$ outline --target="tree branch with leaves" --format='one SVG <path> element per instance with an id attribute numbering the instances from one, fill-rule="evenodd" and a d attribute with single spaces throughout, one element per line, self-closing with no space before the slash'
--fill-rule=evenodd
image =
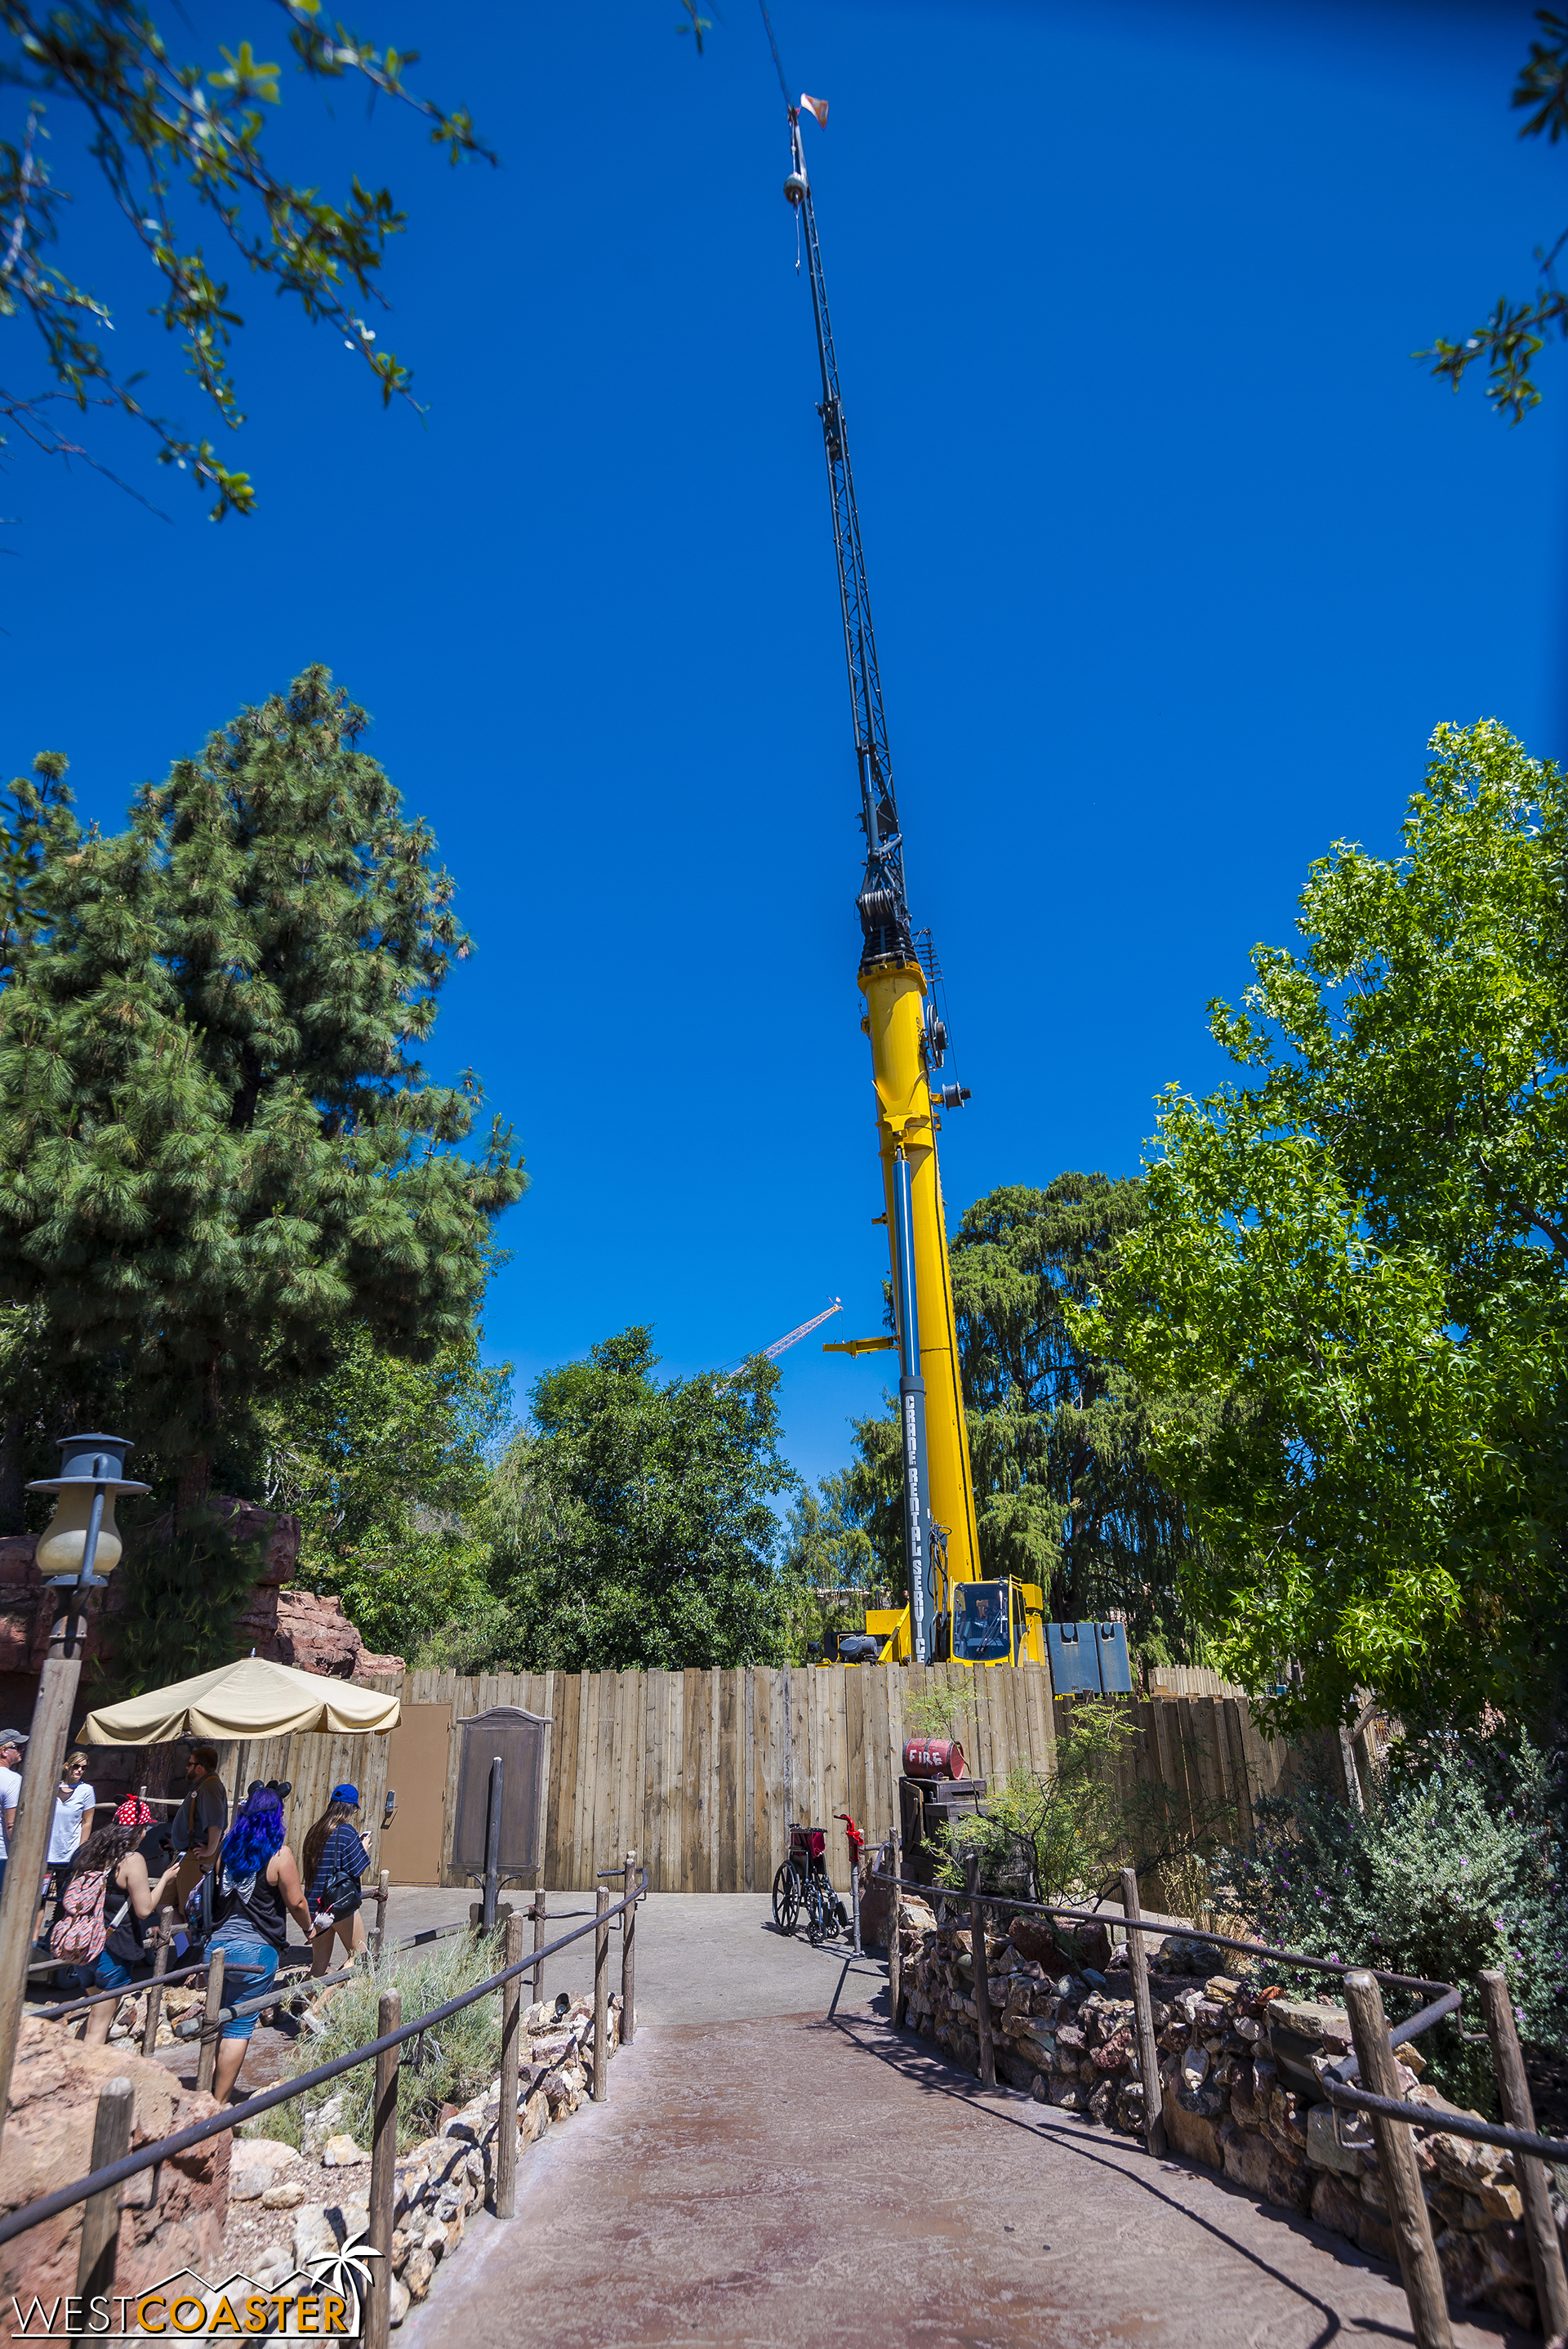
<path id="1" fill-rule="evenodd" d="M 211 518 L 253 510 L 256 491 L 248 474 L 226 467 L 211 440 L 191 438 L 145 406 L 138 376 L 121 371 L 99 341 L 116 326 L 110 305 L 79 284 L 56 256 L 68 192 L 56 183 L 48 164 L 48 107 L 61 101 L 86 115 L 92 155 L 125 225 L 162 280 L 155 317 L 181 338 L 188 369 L 227 430 L 243 423 L 228 356 L 242 319 L 188 222 L 191 210 L 214 225 L 232 261 L 299 305 L 309 322 L 335 326 L 378 387 L 383 403 L 412 398 L 410 369 L 379 341 L 362 311 L 384 301 L 379 275 L 389 243 L 407 223 L 389 191 L 352 181 L 346 198 L 334 203 L 273 167 L 264 148 L 265 109 L 281 105 L 280 65 L 258 57 L 247 40 L 209 65 L 174 62 L 151 17 L 122 0 L 51 10 L 0 0 L 0 80 L 26 93 L 27 119 L 20 140 L 0 142 L 0 318 L 31 319 L 54 387 L 33 394 L 0 384 L 0 416 L 44 451 L 98 462 L 64 418 L 93 408 L 119 412 L 149 429 L 160 459 L 216 493 Z M 287 20 L 287 38 L 299 70 L 315 82 L 360 81 L 371 95 L 411 109 L 454 164 L 468 157 L 495 162 L 464 108 L 447 109 L 410 89 L 404 78 L 418 54 L 377 46 L 324 16 L 318 0 L 272 0 Z"/>
<path id="2" fill-rule="evenodd" d="M 1457 390 L 1467 371 L 1480 363 L 1487 367 L 1486 398 L 1514 425 L 1542 398 L 1532 373 L 1533 363 L 1553 335 L 1568 336 L 1568 293 L 1557 285 L 1553 271 L 1568 240 L 1566 230 L 1548 250 L 1536 247 L 1539 281 L 1533 296 L 1521 303 L 1501 295 L 1485 322 L 1457 340 L 1439 337 L 1429 349 L 1415 352 L 1414 357 L 1432 361 L 1432 374 Z M 1568 17 L 1544 8 L 1536 14 L 1545 37 L 1532 40 L 1511 98 L 1513 109 L 1528 113 L 1520 138 L 1545 137 L 1552 145 L 1568 133 Z"/>

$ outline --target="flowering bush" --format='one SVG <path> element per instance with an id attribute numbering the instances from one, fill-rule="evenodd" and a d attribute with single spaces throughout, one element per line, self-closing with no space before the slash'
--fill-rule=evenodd
<path id="1" fill-rule="evenodd" d="M 1240 1910 L 1263 1940 L 1315 1955 L 1463 1985 L 1462 2029 L 1482 2030 L 1476 1980 L 1481 1969 L 1501 1967 L 1508 1978 L 1522 2039 L 1552 2049 L 1563 2044 L 1568 1930 L 1561 1843 L 1562 1764 L 1520 1734 L 1515 1739 L 1446 1734 L 1397 1745 L 1366 1786 L 1366 1813 L 1358 1813 L 1319 1785 L 1260 1803 L 1258 1839 L 1249 1855 L 1227 1854 L 1215 1873 L 1224 1878 L 1223 1904 Z M 1437 2085 L 1459 2101 L 1495 2110 L 1490 2050 L 1466 2043 L 1449 2019 L 1421 2038 Z M 1385 1991 L 1390 2019 L 1409 2013 L 1424 1998 Z M 1305 1990 L 1314 1978 L 1274 1968 L 1274 1977 Z"/>

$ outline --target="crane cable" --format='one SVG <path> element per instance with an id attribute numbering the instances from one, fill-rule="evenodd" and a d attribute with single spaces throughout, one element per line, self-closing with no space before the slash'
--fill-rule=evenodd
<path id="1" fill-rule="evenodd" d="M 789 98 L 789 86 L 785 77 L 766 0 L 758 0 L 761 13 L 781 90 L 785 98 L 787 109 L 793 114 Z"/>

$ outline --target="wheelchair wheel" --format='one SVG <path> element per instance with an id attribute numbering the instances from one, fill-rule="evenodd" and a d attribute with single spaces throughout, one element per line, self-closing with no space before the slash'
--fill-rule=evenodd
<path id="1" fill-rule="evenodd" d="M 790 1935 L 794 1933 L 799 1909 L 799 1887 L 790 1862 L 785 1861 L 777 1872 L 772 1888 L 772 1908 L 775 1925 L 780 1932 Z"/>
<path id="2" fill-rule="evenodd" d="M 837 1930 L 836 1904 L 830 1888 L 817 1878 L 809 1885 L 807 1895 L 807 1918 L 809 1940 L 815 1947 L 833 1938 Z"/>

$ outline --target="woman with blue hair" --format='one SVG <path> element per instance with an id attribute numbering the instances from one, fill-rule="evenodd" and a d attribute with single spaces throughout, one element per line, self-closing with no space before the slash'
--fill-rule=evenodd
<path id="1" fill-rule="evenodd" d="M 283 1806 L 276 1792 L 264 1787 L 247 1796 L 222 1844 L 214 1873 L 214 1926 L 208 1946 L 225 1951 L 223 2002 L 228 2007 L 259 1997 L 272 1982 L 286 1946 L 287 1917 L 293 1915 L 308 1939 L 313 1928 L 295 1859 L 286 1842 Z M 215 2094 L 222 2104 L 233 2090 L 257 2017 L 253 2013 L 223 2024 L 216 2063 Z"/>

